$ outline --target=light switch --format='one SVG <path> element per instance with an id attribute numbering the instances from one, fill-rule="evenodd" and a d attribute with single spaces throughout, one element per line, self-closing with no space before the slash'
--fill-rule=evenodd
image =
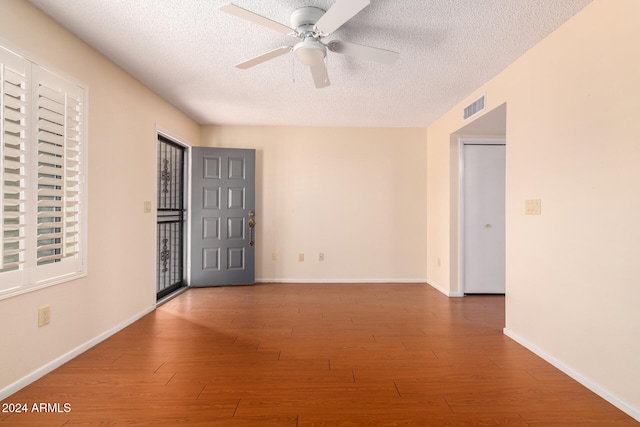
<path id="1" fill-rule="evenodd" d="M 528 215 L 541 215 L 541 199 L 529 199 L 525 201 L 525 214 Z"/>
<path id="2" fill-rule="evenodd" d="M 151 201 L 144 201 L 144 213 L 150 213 L 152 209 L 152 205 Z"/>

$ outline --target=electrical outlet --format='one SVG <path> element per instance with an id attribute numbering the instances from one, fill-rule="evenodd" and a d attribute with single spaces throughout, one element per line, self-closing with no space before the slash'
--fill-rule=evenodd
<path id="1" fill-rule="evenodd" d="M 321 252 L 319 254 L 319 261 L 324 261 L 325 259 L 325 254 Z"/>
<path id="2" fill-rule="evenodd" d="M 304 262 L 304 253 L 299 253 L 298 260 L 300 262 Z"/>
<path id="3" fill-rule="evenodd" d="M 49 324 L 51 319 L 51 317 L 50 306 L 43 306 L 45 307 L 40 307 L 38 310 L 38 327 L 42 327 Z"/>
<path id="4" fill-rule="evenodd" d="M 278 260 L 278 256 L 277 252 L 272 252 L 272 261 L 276 261 Z"/>

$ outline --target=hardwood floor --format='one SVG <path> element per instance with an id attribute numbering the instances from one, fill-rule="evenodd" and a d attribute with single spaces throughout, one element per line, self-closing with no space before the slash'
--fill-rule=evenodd
<path id="1" fill-rule="evenodd" d="M 425 284 L 265 284 L 253 286 L 195 289 L 183 293 L 129 327 L 5 400 L 9 403 L 49 403 L 60 413 L 0 413 L 0 426 L 235 426 L 544 426 L 636 426 L 637 422 L 504 335 L 504 298 L 499 296 L 476 296 L 450 299 Z"/>

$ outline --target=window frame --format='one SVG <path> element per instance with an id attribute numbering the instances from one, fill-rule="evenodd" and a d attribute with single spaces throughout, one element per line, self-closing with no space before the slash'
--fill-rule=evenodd
<path id="1" fill-rule="evenodd" d="M 88 191 L 88 85 L 0 41 L 0 300 L 77 279 L 87 275 Z M 19 110 L 15 105 L 6 109 L 6 98 L 13 103 L 17 98 L 8 98 L 6 72 L 21 74 L 24 78 L 24 97 Z M 13 270 L 2 271 L 6 261 L 5 253 L 12 253 L 11 263 Z M 8 186 L 6 176 L 14 179 Z"/>

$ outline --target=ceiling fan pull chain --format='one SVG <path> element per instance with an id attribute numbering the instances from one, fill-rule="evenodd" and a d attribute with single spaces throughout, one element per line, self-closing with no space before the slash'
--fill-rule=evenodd
<path id="1" fill-rule="evenodd" d="M 292 68 L 291 66 L 292 72 L 292 83 L 294 84 L 296 83 L 295 76 L 295 64 L 296 60 L 295 55 L 291 55 L 292 61 Z"/>

